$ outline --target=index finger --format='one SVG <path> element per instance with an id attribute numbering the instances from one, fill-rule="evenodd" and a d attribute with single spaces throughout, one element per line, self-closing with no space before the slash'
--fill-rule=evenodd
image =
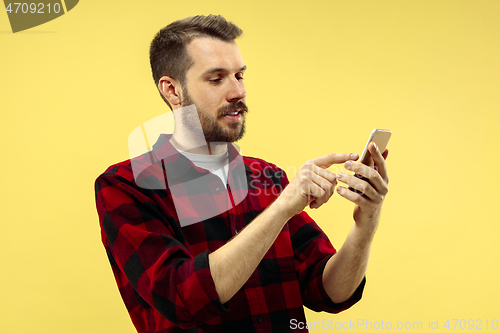
<path id="1" fill-rule="evenodd" d="M 334 164 L 338 164 L 343 163 L 349 160 L 357 160 L 359 157 L 359 155 L 354 153 L 348 154 L 340 154 L 332 153 L 327 155 L 316 158 L 311 160 L 311 162 L 320 167 L 321 167 L 327 168 Z"/>

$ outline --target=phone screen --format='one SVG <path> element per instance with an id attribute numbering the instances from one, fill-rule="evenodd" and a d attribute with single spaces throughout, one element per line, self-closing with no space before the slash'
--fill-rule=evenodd
<path id="1" fill-rule="evenodd" d="M 378 129 L 374 129 L 371 133 L 368 139 L 360 159 L 360 162 L 364 164 L 372 167 L 374 163 L 368 150 L 368 146 L 371 142 L 375 142 L 379 149 L 382 154 L 387 146 L 389 140 L 391 136 L 391 131 Z M 353 175 L 358 178 L 366 181 L 370 183 L 368 179 L 358 174 Z M 359 194 L 363 193 L 351 187 L 348 189 Z"/>
<path id="2" fill-rule="evenodd" d="M 360 159 L 360 162 L 366 165 L 372 166 L 373 162 L 370 154 L 368 150 L 368 146 L 370 142 L 375 142 L 379 149 L 382 154 L 386 148 L 392 133 L 391 131 L 378 129 L 374 129 L 371 133 L 366 144 Z"/>

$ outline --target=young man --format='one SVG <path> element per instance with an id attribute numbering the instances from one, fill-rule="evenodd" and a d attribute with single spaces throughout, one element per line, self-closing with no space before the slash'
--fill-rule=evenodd
<path id="1" fill-rule="evenodd" d="M 279 167 L 259 159 L 240 156 L 232 143 L 243 137 L 247 110 L 243 77 L 246 67 L 235 40 L 241 33 L 240 29 L 220 16 L 195 16 L 175 22 L 160 30 L 151 44 L 150 55 L 153 77 L 162 97 L 173 111 L 176 125 L 174 135 L 162 135 L 149 153 L 112 166 L 96 180 L 96 198 L 103 239 L 121 294 L 138 332 L 275 332 L 304 331 L 304 305 L 316 311 L 338 312 L 347 309 L 361 298 L 370 246 L 377 226 L 381 207 L 388 190 L 388 179 L 385 162 L 387 151 L 382 154 L 373 143 L 369 147 L 376 167 L 369 167 L 357 162 L 357 154 L 331 154 L 307 161 L 290 183 Z M 303 210 L 307 206 L 319 209 L 333 194 L 338 180 L 347 186 L 337 186 L 337 193 L 355 204 L 353 226 L 343 246 L 337 253 L 322 230 Z M 346 168 L 366 178 L 363 179 L 345 174 L 336 175 L 325 168 L 337 163 L 345 163 Z M 357 188 L 361 193 L 353 192 L 346 187 Z"/>

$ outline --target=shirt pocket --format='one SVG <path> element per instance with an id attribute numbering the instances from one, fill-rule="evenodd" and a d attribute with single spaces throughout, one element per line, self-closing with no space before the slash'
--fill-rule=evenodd
<path id="1" fill-rule="evenodd" d="M 289 233 L 288 223 L 284 227 L 271 247 L 262 260 L 261 265 L 267 271 L 277 274 L 283 274 L 295 272 L 295 265 L 294 254 Z"/>
<path id="2" fill-rule="evenodd" d="M 263 267 L 263 268 L 272 273 L 279 274 L 283 274 L 288 273 L 295 272 L 295 262 L 293 257 L 286 257 L 282 258 L 264 259 L 263 259 L 261 263 Z"/>
<path id="3" fill-rule="evenodd" d="M 262 286 L 268 286 L 268 292 L 272 285 L 276 286 L 282 286 L 284 282 L 297 281 L 298 277 L 295 268 L 295 263 L 293 257 L 283 257 L 285 258 L 263 259 L 257 268 L 259 279 L 259 284 Z"/>

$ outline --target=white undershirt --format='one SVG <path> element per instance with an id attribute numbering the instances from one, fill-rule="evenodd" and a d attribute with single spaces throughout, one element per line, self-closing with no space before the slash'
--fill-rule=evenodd
<path id="1" fill-rule="evenodd" d="M 222 180 L 223 185 L 227 188 L 228 159 L 228 151 L 222 152 L 224 153 L 214 155 L 196 154 L 183 151 L 176 149 L 187 158 L 194 164 L 198 167 L 205 169 L 217 176 Z"/>

